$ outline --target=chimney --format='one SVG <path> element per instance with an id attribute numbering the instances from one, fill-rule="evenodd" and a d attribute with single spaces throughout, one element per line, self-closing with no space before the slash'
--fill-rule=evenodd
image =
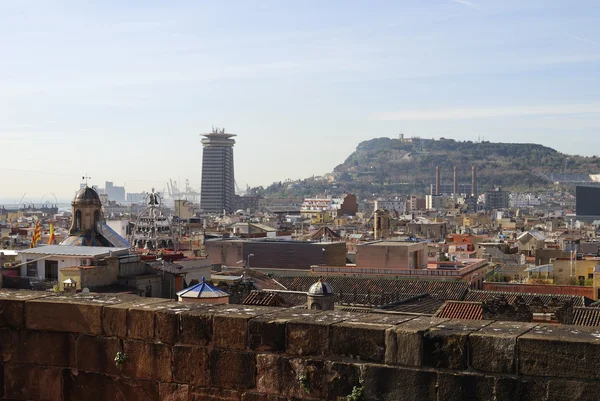
<path id="1" fill-rule="evenodd" d="M 477 198 L 478 194 L 477 193 L 477 184 L 476 167 L 474 166 L 472 166 L 472 196 L 475 198 Z"/>
<path id="2" fill-rule="evenodd" d="M 436 166 L 435 181 L 435 195 L 440 195 L 440 170 L 439 166 Z"/>
<path id="3" fill-rule="evenodd" d="M 457 175 L 457 171 L 456 166 L 454 166 L 453 171 L 453 194 L 456 195 L 458 194 L 458 190 Z"/>

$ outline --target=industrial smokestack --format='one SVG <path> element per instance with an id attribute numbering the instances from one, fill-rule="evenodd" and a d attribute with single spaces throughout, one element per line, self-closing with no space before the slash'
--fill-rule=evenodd
<path id="1" fill-rule="evenodd" d="M 458 194 L 458 190 L 457 175 L 457 171 L 456 166 L 454 166 L 453 171 L 453 194 L 456 195 Z"/>
<path id="2" fill-rule="evenodd" d="M 436 166 L 435 185 L 435 195 L 440 195 L 440 170 L 439 166 Z"/>
<path id="3" fill-rule="evenodd" d="M 472 166 L 472 196 L 475 198 L 477 198 L 478 194 L 477 193 L 477 182 L 476 167 L 474 166 Z"/>

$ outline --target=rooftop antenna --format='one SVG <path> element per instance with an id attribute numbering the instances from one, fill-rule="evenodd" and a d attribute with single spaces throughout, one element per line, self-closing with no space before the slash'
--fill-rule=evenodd
<path id="1" fill-rule="evenodd" d="M 87 173 L 83 176 L 82 175 L 82 180 L 85 181 L 86 187 L 88 186 L 88 179 L 90 179 L 92 178 L 88 176 Z"/>

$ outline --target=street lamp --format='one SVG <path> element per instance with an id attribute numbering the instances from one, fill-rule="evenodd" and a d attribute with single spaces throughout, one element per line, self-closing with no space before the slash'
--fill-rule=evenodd
<path id="1" fill-rule="evenodd" d="M 250 268 L 250 258 L 254 256 L 255 255 L 251 253 L 251 254 L 248 255 L 247 258 L 246 268 Z"/>

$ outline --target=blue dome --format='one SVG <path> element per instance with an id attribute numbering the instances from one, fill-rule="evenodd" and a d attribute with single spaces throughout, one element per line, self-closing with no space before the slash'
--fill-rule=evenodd
<path id="1" fill-rule="evenodd" d="M 217 288 L 212 286 L 206 282 L 204 277 L 202 277 L 202 282 L 182 290 L 176 293 L 178 297 L 187 298 L 218 298 L 227 297 L 230 295 L 228 293 Z"/>

